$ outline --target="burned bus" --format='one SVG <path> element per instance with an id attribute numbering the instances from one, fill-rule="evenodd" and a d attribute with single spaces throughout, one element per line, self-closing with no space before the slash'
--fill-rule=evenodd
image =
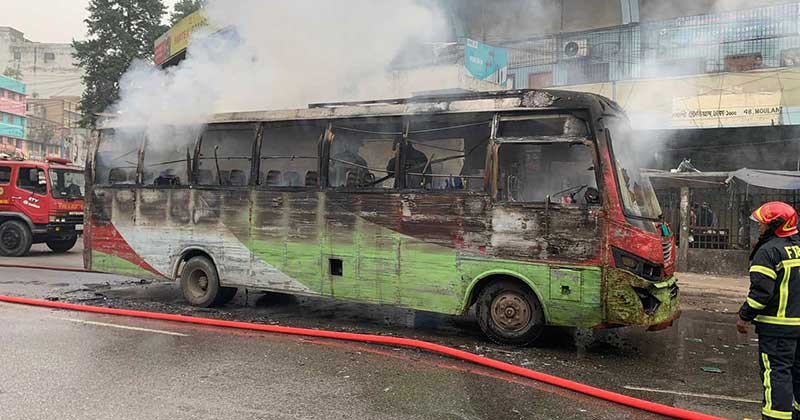
<path id="1" fill-rule="evenodd" d="M 481 330 L 494 342 L 519 345 L 535 341 L 544 326 L 601 327 L 634 326 L 666 329 L 679 314 L 678 288 L 674 275 L 675 241 L 662 216 L 652 185 L 638 167 L 628 119 L 616 103 L 597 95 L 562 91 L 528 90 L 421 97 L 398 100 L 310 105 L 308 109 L 218 114 L 201 127 L 127 127 L 111 121 L 102 131 L 87 168 L 89 200 L 86 219 L 85 266 L 90 270 L 178 281 L 187 301 L 202 308 L 229 302 L 240 288 L 342 299 L 454 315 L 465 315 L 474 305 Z"/>

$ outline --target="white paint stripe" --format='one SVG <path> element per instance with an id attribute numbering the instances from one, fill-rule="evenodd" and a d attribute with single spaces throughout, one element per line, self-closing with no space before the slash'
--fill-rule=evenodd
<path id="1" fill-rule="evenodd" d="M 122 329 L 128 330 L 161 334 L 173 336 L 187 337 L 189 335 L 174 332 L 158 330 L 142 328 L 126 326 L 121 325 L 98 322 L 81 320 L 72 318 L 54 318 L 60 320 L 84 324 L 90 325 L 99 326 Z"/>
<path id="2" fill-rule="evenodd" d="M 666 390 L 648 388 L 631 386 L 624 386 L 625 389 L 630 390 L 658 393 L 668 394 L 701 398 L 713 399 L 731 401 L 749 403 L 761 405 L 763 401 L 759 401 L 742 398 L 721 395 L 685 392 Z"/>

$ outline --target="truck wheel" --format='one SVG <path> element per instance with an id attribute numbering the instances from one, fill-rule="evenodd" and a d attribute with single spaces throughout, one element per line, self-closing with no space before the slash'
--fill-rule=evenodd
<path id="1" fill-rule="evenodd" d="M 73 248 L 78 240 L 78 236 L 74 235 L 68 239 L 62 240 L 50 240 L 46 242 L 47 246 L 55 253 L 63 253 L 67 252 Z"/>
<path id="2" fill-rule="evenodd" d="M 215 305 L 221 293 L 217 271 L 212 261 L 205 257 L 192 257 L 185 265 L 181 273 L 180 284 L 184 297 L 191 305 L 201 307 L 210 307 Z"/>
<path id="3" fill-rule="evenodd" d="M 488 338 L 498 344 L 505 345 L 524 346 L 532 343 L 539 337 L 543 329 L 545 322 L 542 306 L 535 294 L 525 286 L 515 281 L 503 280 L 490 284 L 481 291 L 477 301 L 477 319 L 482 330 Z"/>
<path id="4" fill-rule="evenodd" d="M 29 228 L 25 223 L 15 220 L 10 220 L 0 224 L 0 256 L 13 257 L 20 257 L 26 255 L 30 250 L 33 240 L 32 234 Z"/>

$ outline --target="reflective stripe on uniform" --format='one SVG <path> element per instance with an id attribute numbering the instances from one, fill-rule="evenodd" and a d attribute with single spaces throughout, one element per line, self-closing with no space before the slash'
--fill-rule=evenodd
<path id="1" fill-rule="evenodd" d="M 797 401 L 793 401 L 793 409 L 797 411 L 800 411 L 800 405 Z"/>
<path id="2" fill-rule="evenodd" d="M 762 412 L 767 415 L 771 415 L 765 413 L 768 411 L 772 411 L 771 386 L 771 369 L 767 353 L 761 353 L 762 362 L 764 367 L 763 379 L 764 393 L 764 406 Z"/>
<path id="3" fill-rule="evenodd" d="M 752 308 L 758 310 L 765 309 L 766 305 L 760 303 L 751 298 L 747 297 L 747 304 Z"/>
<path id="4" fill-rule="evenodd" d="M 779 291 L 779 307 L 777 315 L 778 318 L 785 318 L 788 304 L 789 292 L 789 280 L 791 269 L 784 267 L 784 272 Z"/>
<path id="5" fill-rule="evenodd" d="M 759 315 L 755 317 L 755 321 L 767 324 L 779 325 L 792 326 L 800 326 L 800 318 L 795 318 L 781 317 L 771 316 Z"/>
<path id="6" fill-rule="evenodd" d="M 800 259 L 788 259 L 780 262 L 776 267 L 779 270 L 786 268 L 800 267 Z"/>
<path id="7" fill-rule="evenodd" d="M 779 291 L 779 306 L 777 314 L 777 318 L 785 319 L 788 305 L 789 293 L 789 279 L 793 268 L 800 267 L 800 259 L 788 259 L 790 260 L 785 260 L 778 264 L 778 269 L 784 272 Z M 794 324 L 780 324 L 783 325 L 796 325 Z"/>
<path id="8" fill-rule="evenodd" d="M 772 269 L 768 267 L 759 265 L 753 265 L 752 267 L 751 265 L 749 272 L 752 273 L 759 273 L 767 276 L 773 279 L 773 280 L 777 279 L 777 273 Z"/>
<path id="9" fill-rule="evenodd" d="M 791 412 L 787 412 L 774 410 L 768 410 L 765 408 L 766 409 L 762 409 L 762 414 L 766 416 L 768 416 L 772 418 L 784 420 L 792 420 L 792 414 Z"/>

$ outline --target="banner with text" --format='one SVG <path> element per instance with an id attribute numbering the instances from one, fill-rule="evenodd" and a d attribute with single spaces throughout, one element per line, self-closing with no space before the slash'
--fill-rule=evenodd
<path id="1" fill-rule="evenodd" d="M 674 97 L 673 106 L 672 124 L 673 128 L 708 128 L 746 126 L 779 125 L 783 109 L 781 92 L 766 92 L 764 93 L 751 93 L 695 96 L 691 97 Z"/>

